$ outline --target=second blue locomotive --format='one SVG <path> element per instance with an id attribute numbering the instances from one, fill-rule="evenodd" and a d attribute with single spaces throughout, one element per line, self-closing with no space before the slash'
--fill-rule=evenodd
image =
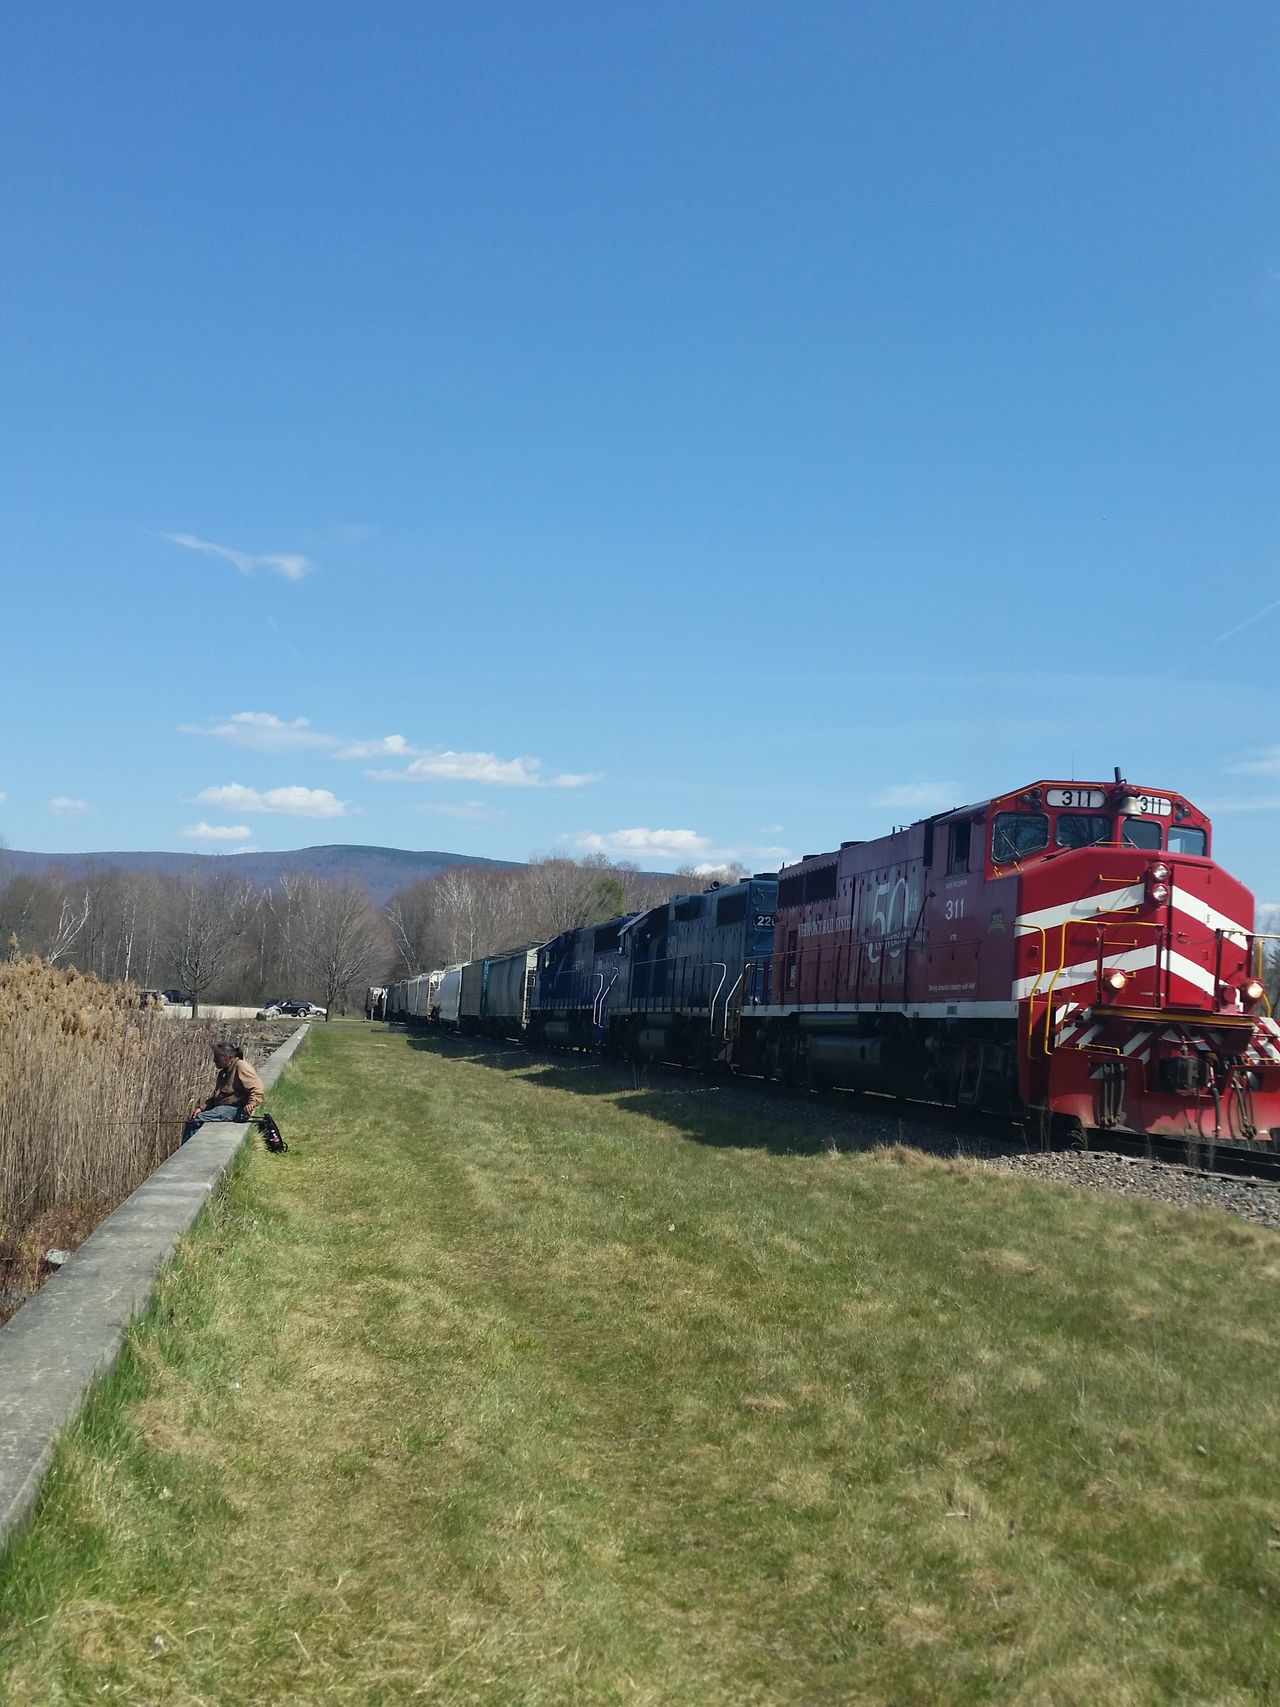
<path id="1" fill-rule="evenodd" d="M 772 874 L 759 874 L 730 885 L 715 885 L 701 894 L 679 895 L 648 910 L 565 931 L 541 946 L 485 958 L 445 972 L 441 992 L 458 991 L 458 998 L 433 1007 L 428 1017 L 449 1028 L 494 1036 L 521 1036 L 549 1046 L 600 1050 L 637 1059 L 670 1060 L 704 1067 L 732 1060 L 734 1027 L 741 1011 L 766 999 L 767 966 L 772 949 L 778 878 Z M 419 1016 L 400 1009 L 394 985 L 388 1000 L 388 1018 L 409 1020 Z"/>

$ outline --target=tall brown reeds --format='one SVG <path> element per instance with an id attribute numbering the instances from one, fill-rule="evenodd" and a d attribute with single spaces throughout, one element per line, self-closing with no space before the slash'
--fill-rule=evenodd
<path id="1" fill-rule="evenodd" d="M 211 1045 L 221 1028 L 217 1022 L 180 1021 L 139 1006 L 138 991 L 30 957 L 0 961 L 0 1269 L 12 1268 L 26 1231 L 43 1220 L 67 1229 L 72 1243 L 133 1189 L 178 1145 L 182 1121 L 191 1103 L 203 1101 L 212 1088 Z"/>

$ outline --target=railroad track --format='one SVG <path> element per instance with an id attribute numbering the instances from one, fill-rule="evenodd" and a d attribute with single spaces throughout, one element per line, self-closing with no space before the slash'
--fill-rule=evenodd
<path id="1" fill-rule="evenodd" d="M 1088 1133 L 1086 1142 L 1076 1147 L 1088 1150 L 1107 1150 L 1136 1158 L 1180 1166 L 1204 1175 L 1228 1175 L 1269 1183 L 1280 1182 L 1280 1154 L 1274 1149 L 1263 1149 L 1235 1142 L 1223 1142 L 1200 1137 L 1182 1138 L 1095 1130 Z"/>

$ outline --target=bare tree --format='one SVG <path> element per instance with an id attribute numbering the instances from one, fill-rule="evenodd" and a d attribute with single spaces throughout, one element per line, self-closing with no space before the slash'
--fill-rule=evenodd
<path id="1" fill-rule="evenodd" d="M 91 910 L 90 894 L 87 890 L 82 896 L 74 900 L 68 896 L 62 897 L 57 922 L 53 929 L 44 957 L 51 965 L 66 957 L 90 918 Z"/>
<path id="2" fill-rule="evenodd" d="M 386 916 L 395 952 L 397 968 L 410 976 L 430 968 L 445 956 L 437 944 L 436 901 L 435 878 L 427 877 L 418 880 L 391 897 L 386 909 Z"/>
<path id="3" fill-rule="evenodd" d="M 338 1006 L 344 1011 L 352 985 L 366 986 L 387 961 L 388 947 L 385 929 L 364 886 L 350 879 L 334 883 L 320 879 L 310 885 L 304 902 L 306 961 L 313 984 L 321 994 L 328 1018 Z"/>
<path id="4" fill-rule="evenodd" d="M 191 995 L 192 1016 L 197 1016 L 200 1003 L 227 969 L 260 901 L 253 887 L 224 872 L 205 882 L 194 879 L 184 885 L 169 947 L 170 959 L 185 990 Z"/>
<path id="5" fill-rule="evenodd" d="M 683 892 L 697 894 L 717 884 L 729 885 L 739 882 L 748 875 L 748 868 L 740 862 L 734 861 L 719 867 L 699 869 L 689 865 L 679 867 L 675 875 L 681 881 Z"/>

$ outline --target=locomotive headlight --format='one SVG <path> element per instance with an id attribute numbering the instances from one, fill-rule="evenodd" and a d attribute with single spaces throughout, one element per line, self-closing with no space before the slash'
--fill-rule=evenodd
<path id="1" fill-rule="evenodd" d="M 1263 984 L 1258 979 L 1251 979 L 1242 987 L 1242 994 L 1246 1002 L 1257 1002 L 1262 998 L 1265 992 Z"/>
<path id="2" fill-rule="evenodd" d="M 1148 874 L 1151 881 L 1158 884 L 1166 881 L 1170 875 L 1169 868 L 1165 863 L 1159 862 L 1150 868 Z"/>
<path id="3" fill-rule="evenodd" d="M 1117 992 L 1121 991 L 1126 987 L 1128 980 L 1128 974 L 1124 971 L 1117 968 L 1106 974 L 1105 982 L 1111 990 Z"/>
<path id="4" fill-rule="evenodd" d="M 1148 898 L 1150 902 L 1158 904 L 1167 900 L 1169 895 L 1169 889 L 1166 883 L 1154 882 L 1148 888 Z"/>

